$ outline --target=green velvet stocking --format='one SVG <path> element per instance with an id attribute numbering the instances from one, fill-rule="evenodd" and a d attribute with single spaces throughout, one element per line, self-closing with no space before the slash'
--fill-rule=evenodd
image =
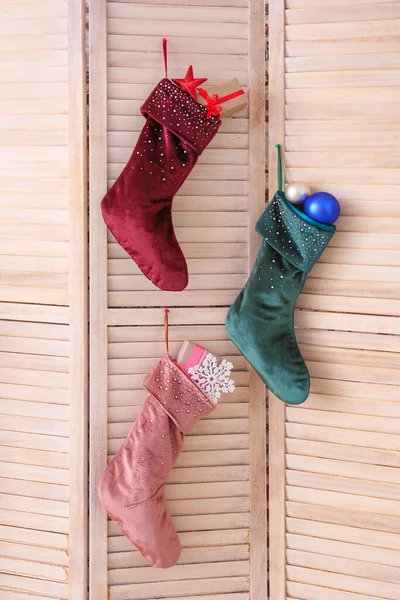
<path id="1" fill-rule="evenodd" d="M 226 322 L 226 328 L 230 338 L 253 367 L 272 392 L 283 401 L 290 404 L 299 404 L 305 401 L 309 395 L 310 380 L 308 371 L 300 352 L 294 333 L 293 320 L 295 303 L 304 285 L 307 274 L 315 264 L 335 232 L 335 227 L 321 224 L 311 219 L 286 200 L 282 191 L 278 191 L 258 221 L 255 229 L 263 238 L 254 267 L 245 286 L 230 308 Z"/>

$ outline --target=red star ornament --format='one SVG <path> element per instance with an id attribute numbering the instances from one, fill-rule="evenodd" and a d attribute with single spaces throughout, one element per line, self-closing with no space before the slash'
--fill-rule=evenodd
<path id="1" fill-rule="evenodd" d="M 188 69 L 184 79 L 173 79 L 171 80 L 183 90 L 188 93 L 196 100 L 197 100 L 196 88 L 206 81 L 207 81 L 207 78 L 194 78 L 193 73 L 193 68 L 191 64 Z"/>

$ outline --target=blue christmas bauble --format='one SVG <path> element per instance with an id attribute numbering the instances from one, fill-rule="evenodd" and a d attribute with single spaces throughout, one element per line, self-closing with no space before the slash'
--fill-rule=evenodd
<path id="1" fill-rule="evenodd" d="M 326 225 L 331 225 L 336 221 L 340 213 L 340 205 L 337 199 L 332 194 L 325 192 L 317 192 L 310 195 L 306 200 L 303 206 L 304 213 L 311 218 Z"/>

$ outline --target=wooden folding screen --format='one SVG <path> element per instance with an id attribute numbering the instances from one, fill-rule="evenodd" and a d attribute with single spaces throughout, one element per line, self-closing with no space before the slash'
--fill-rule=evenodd
<path id="1" fill-rule="evenodd" d="M 271 600 L 347 600 L 398 599 L 400 595 L 400 458 L 399 297 L 400 221 L 399 86 L 400 82 L 399 3 L 374 0 L 355 2 L 343 0 L 289 0 L 270 4 L 270 183 L 274 188 L 275 156 L 273 145 L 277 142 L 285 143 L 286 179 L 309 182 L 314 190 L 322 189 L 335 194 L 341 200 L 342 212 L 334 238 L 309 277 L 297 308 L 297 334 L 312 377 L 310 398 L 303 407 L 286 407 L 273 398 L 270 407 L 270 537 Z"/>
<path id="2" fill-rule="evenodd" d="M 265 467 L 265 391 L 227 337 L 223 323 L 229 305 L 244 284 L 258 244 L 253 234 L 253 225 L 264 204 L 264 21 L 262 1 L 241 0 L 144 2 L 93 0 L 90 5 L 90 142 L 91 283 L 91 500 L 91 560 L 90 587 L 92 600 L 200 598 L 230 600 L 259 599 L 266 596 Z M 196 74 L 217 82 L 236 76 L 250 94 L 250 110 L 226 120 L 211 146 L 206 150 L 175 200 L 173 217 L 177 235 L 189 263 L 190 286 L 182 293 L 160 292 L 141 274 L 135 264 L 107 232 L 98 209 L 102 196 L 128 159 L 144 121 L 139 112 L 140 105 L 163 75 L 161 40 L 168 37 L 169 75 L 181 78 L 192 63 Z M 140 381 L 165 352 L 162 324 L 165 306 L 170 307 L 170 345 L 174 354 L 184 339 L 194 340 L 233 360 L 238 388 L 233 396 L 226 396 L 211 417 L 197 424 L 185 441 L 184 449 L 167 488 L 170 510 L 181 537 L 183 552 L 178 566 L 166 571 L 152 569 L 106 516 L 97 499 L 97 483 L 103 468 L 124 440 L 146 396 Z"/>
<path id="3" fill-rule="evenodd" d="M 87 579 L 87 500 L 86 339 L 87 335 L 86 220 L 85 148 L 86 142 L 83 4 L 81 0 L 27 1 L 3 0 L 1 6 L 0 35 L 0 272 L 0 600 L 27 600 L 41 598 L 82 600 L 86 597 Z"/>

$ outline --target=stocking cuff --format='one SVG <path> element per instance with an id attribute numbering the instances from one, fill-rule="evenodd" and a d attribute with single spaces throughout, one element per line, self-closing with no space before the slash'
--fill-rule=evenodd
<path id="1" fill-rule="evenodd" d="M 335 232 L 335 226 L 318 223 L 302 213 L 286 200 L 282 192 L 277 192 L 259 219 L 256 225 L 256 230 L 276 251 L 297 268 L 308 273 L 316 263 Z"/>
<path id="2" fill-rule="evenodd" d="M 221 125 L 221 120 L 213 115 L 207 119 L 207 109 L 201 105 L 188 94 L 175 85 L 168 79 L 164 78 L 154 89 L 141 108 L 143 116 L 152 118 L 188 144 L 197 154 L 201 154 L 211 141 Z"/>
<path id="3" fill-rule="evenodd" d="M 144 377 L 143 385 L 152 396 L 156 399 L 167 414 L 175 423 L 181 432 L 186 434 L 193 425 L 197 421 L 212 411 L 215 407 L 207 397 L 181 368 L 167 355 Z"/>

